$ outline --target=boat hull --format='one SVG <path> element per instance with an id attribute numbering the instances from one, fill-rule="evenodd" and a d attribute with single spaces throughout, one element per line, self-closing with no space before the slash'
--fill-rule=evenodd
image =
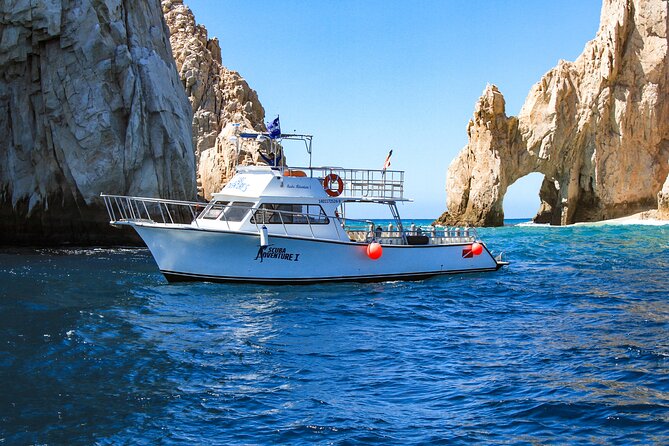
<path id="1" fill-rule="evenodd" d="M 367 244 L 275 235 L 269 235 L 269 246 L 261 247 L 259 234 L 253 233 L 204 230 L 188 226 L 174 227 L 169 225 L 133 224 L 134 228 L 146 243 L 167 281 L 203 281 L 287 284 L 350 281 L 368 282 L 392 280 L 419 280 L 436 275 L 471 272 L 494 271 L 501 266 L 485 247 L 480 255 L 475 256 L 468 253 L 470 244 L 402 246 L 384 245 L 382 256 L 377 260 L 370 259 L 366 252 Z"/>

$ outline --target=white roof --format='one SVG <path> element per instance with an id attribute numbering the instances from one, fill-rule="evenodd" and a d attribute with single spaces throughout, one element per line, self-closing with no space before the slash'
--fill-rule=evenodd
<path id="1" fill-rule="evenodd" d="M 330 198 L 325 191 L 319 178 L 284 176 L 280 170 L 274 170 L 267 166 L 252 166 L 237 170 L 239 171 L 220 192 L 214 194 L 214 198 L 235 197 L 254 199 L 262 197 L 283 197 L 306 198 Z"/>

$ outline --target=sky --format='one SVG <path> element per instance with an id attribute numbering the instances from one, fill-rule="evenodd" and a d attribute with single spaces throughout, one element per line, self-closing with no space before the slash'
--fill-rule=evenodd
<path id="1" fill-rule="evenodd" d="M 206 27 L 210 36 L 219 38 L 223 65 L 240 73 L 257 93 L 266 111 L 266 123 L 280 115 L 282 131 L 313 134 L 313 166 L 331 165 L 349 168 L 381 169 L 389 150 L 394 149 L 390 168 L 405 171 L 405 194 L 415 202 L 399 206 L 403 218 L 437 218 L 446 208 L 446 168 L 467 143 L 466 129 L 477 101 L 488 83 L 497 85 L 505 97 L 507 115 L 517 115 L 532 85 L 561 59 L 574 61 L 595 35 L 599 24 L 601 0 L 559 0 L 474 1 L 428 0 L 405 1 L 355 0 L 265 0 L 184 0 L 195 15 L 196 21 Z M 505 218 L 533 217 L 539 205 L 538 192 L 543 176 L 536 172 L 513 183 L 504 199 Z M 289 165 L 309 165 L 304 145 L 284 144 Z"/>

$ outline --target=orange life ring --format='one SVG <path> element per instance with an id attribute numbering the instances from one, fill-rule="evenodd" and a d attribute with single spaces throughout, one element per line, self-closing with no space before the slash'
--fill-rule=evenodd
<path id="1" fill-rule="evenodd" d="M 337 174 L 331 173 L 324 178 L 323 186 L 327 194 L 332 197 L 336 197 L 340 195 L 343 191 L 344 185 L 343 181 Z M 332 188 L 334 182 L 337 184 L 336 189 Z"/>
<path id="2" fill-rule="evenodd" d="M 294 170 L 286 169 L 283 174 L 284 176 L 301 177 L 305 177 L 307 176 L 305 172 L 300 170 Z"/>

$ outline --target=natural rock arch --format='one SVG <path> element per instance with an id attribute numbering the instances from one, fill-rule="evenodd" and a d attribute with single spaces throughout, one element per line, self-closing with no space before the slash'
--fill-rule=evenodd
<path id="1" fill-rule="evenodd" d="M 495 226 L 504 224 L 502 202 L 508 186 L 533 171 L 546 175 L 540 190 L 541 205 L 536 220 L 553 224 L 564 224 L 613 218 L 653 208 L 667 201 L 661 190 L 669 172 L 669 73 L 667 62 L 667 2 L 660 0 L 604 0 L 600 29 L 595 39 L 587 44 L 581 56 L 574 63 L 562 61 L 533 86 L 518 117 L 506 117 L 504 98 L 496 86 L 488 85 L 476 105 L 474 116 L 467 127 L 469 142 L 449 167 L 447 182 L 447 212 L 440 219 L 440 223 Z"/>
<path id="2" fill-rule="evenodd" d="M 526 220 L 533 217 L 540 204 L 539 199 L 539 193 L 540 187 L 545 177 L 542 173 L 532 172 L 520 178 L 513 183 L 509 184 L 503 199 L 504 219 L 522 219 Z"/>

